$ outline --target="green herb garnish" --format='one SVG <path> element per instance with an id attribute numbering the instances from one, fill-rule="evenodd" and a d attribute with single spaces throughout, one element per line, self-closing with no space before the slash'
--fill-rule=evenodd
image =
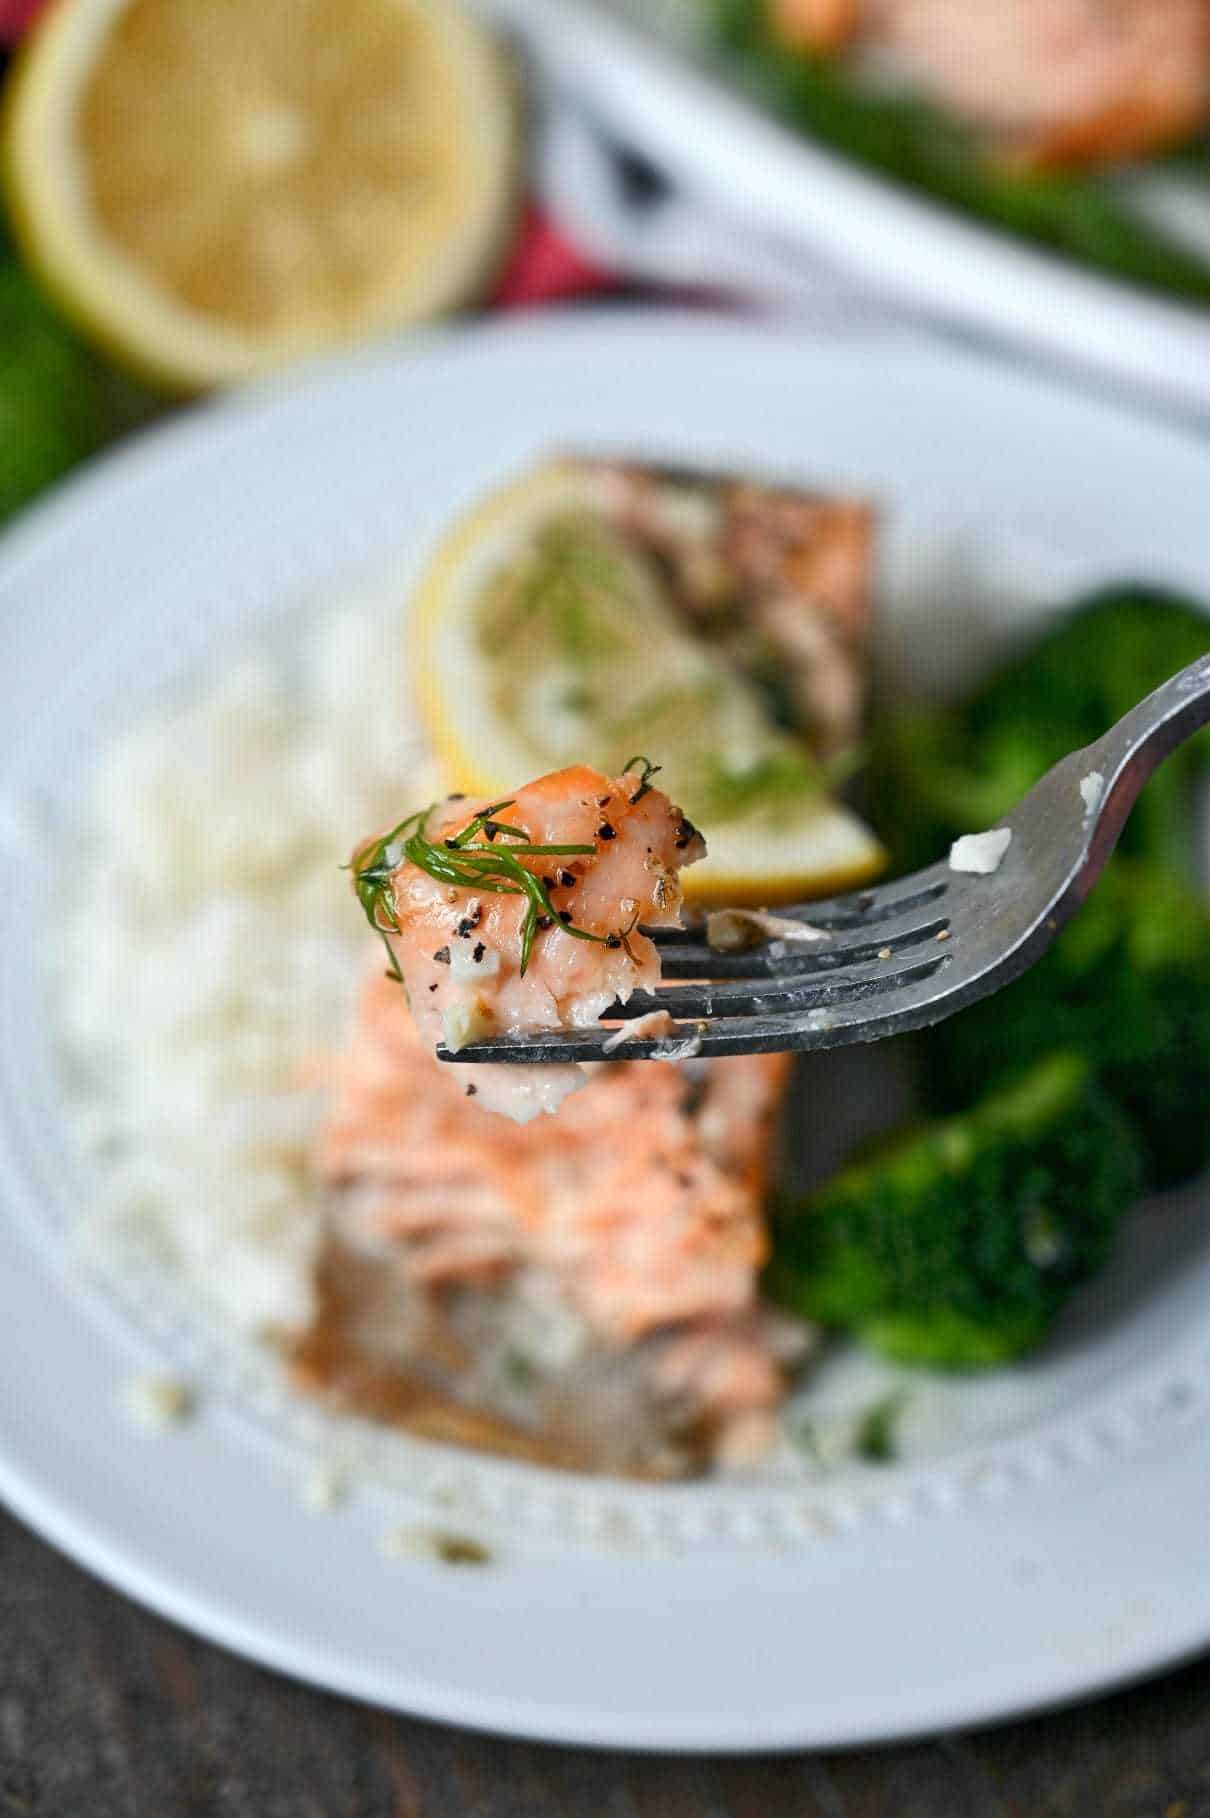
<path id="1" fill-rule="evenodd" d="M 854 1448 L 858 1456 L 870 1463 L 883 1464 L 893 1462 L 898 1455 L 897 1426 L 909 1398 L 905 1390 L 894 1390 L 869 1406 L 859 1418 L 854 1439 Z"/>
<path id="2" fill-rule="evenodd" d="M 510 798 L 493 804 L 471 819 L 457 835 L 431 842 L 425 830 L 436 803 L 406 818 L 352 861 L 357 895 L 370 925 L 382 938 L 389 958 L 389 977 L 404 982 L 388 936 L 401 932 L 393 900 L 392 877 L 402 863 L 409 862 L 441 882 L 461 889 L 525 896 L 528 900 L 521 928 L 520 973 L 525 976 L 539 926 L 556 926 L 573 938 L 624 950 L 631 961 L 637 963 L 629 942 L 638 917 L 625 929 L 599 935 L 574 925 L 567 913 L 555 910 L 545 881 L 519 861 L 534 857 L 594 856 L 595 844 L 531 844 L 522 828 L 496 818 L 515 803 Z"/>
<path id="3" fill-rule="evenodd" d="M 814 1420 L 804 1416 L 799 1416 L 788 1422 L 785 1428 L 787 1439 L 820 1470 L 826 1469 L 827 1463 L 818 1428 Z"/>
<path id="4" fill-rule="evenodd" d="M 403 857 L 399 842 L 408 830 L 424 819 L 431 810 L 425 810 L 422 814 L 409 817 L 357 855 L 346 869 L 353 869 L 356 893 L 369 923 L 382 939 L 388 960 L 388 976 L 403 984 L 403 976 L 388 938 L 389 934 L 400 932 L 391 889 L 391 877 Z"/>
<path id="5" fill-rule="evenodd" d="M 595 522 L 571 514 L 541 527 L 525 565 L 497 579 L 494 601 L 482 625 L 481 639 L 494 650 L 514 642 L 536 624 L 544 623 L 553 635 L 561 655 L 571 667 L 584 669 L 617 643 L 612 621 L 613 606 L 626 587 L 626 572 L 619 557 Z"/>
<path id="6" fill-rule="evenodd" d="M 532 1359 L 523 1351 L 511 1347 L 504 1355 L 503 1364 L 504 1373 L 510 1385 L 522 1389 L 527 1389 L 533 1384 L 537 1375 L 537 1369 Z"/>
<path id="7" fill-rule="evenodd" d="M 492 1562 L 491 1550 L 479 1541 L 466 1535 L 435 1531 L 432 1538 L 433 1552 L 441 1563 L 453 1566 L 486 1566 Z"/>
<path id="8" fill-rule="evenodd" d="M 696 801 L 704 819 L 723 820 L 739 818 L 764 804 L 772 816 L 780 806 L 821 791 L 824 782 L 819 766 L 805 749 L 786 741 L 744 769 L 731 768 L 715 755 L 707 758 Z"/>
<path id="9" fill-rule="evenodd" d="M 636 805 L 651 788 L 651 777 L 660 772 L 662 766 L 654 764 L 639 753 L 627 760 L 622 769 L 622 774 L 629 774 L 638 766 L 641 770 L 639 787 L 629 799 L 630 805 Z"/>

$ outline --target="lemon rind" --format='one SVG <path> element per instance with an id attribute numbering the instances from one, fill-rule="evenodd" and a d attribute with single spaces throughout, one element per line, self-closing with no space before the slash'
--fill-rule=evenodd
<path id="1" fill-rule="evenodd" d="M 327 348 L 429 318 L 480 296 L 499 269 L 517 219 L 521 189 L 521 89 L 507 54 L 472 16 L 440 0 L 425 0 L 422 17 L 441 39 L 467 96 L 466 118 L 473 126 L 476 209 L 425 268 L 425 277 L 343 323 L 314 323 L 294 332 L 246 333 L 223 327 L 201 314 L 176 304 L 98 229 L 85 206 L 85 183 L 70 132 L 74 109 L 104 33 L 129 0 L 56 0 L 23 44 L 9 75 L 0 127 L 0 165 L 15 235 L 29 266 L 66 315 L 118 362 L 158 387 L 188 393 L 253 376 Z"/>

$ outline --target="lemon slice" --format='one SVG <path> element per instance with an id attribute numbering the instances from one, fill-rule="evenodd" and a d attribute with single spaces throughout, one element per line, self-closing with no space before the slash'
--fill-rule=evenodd
<path id="1" fill-rule="evenodd" d="M 710 855 L 683 875 L 687 895 L 700 902 L 781 902 L 856 885 L 880 871 L 885 854 L 861 819 L 829 796 L 816 766 L 800 741 L 774 724 L 761 691 L 686 626 L 665 594 L 659 573 L 609 522 L 597 475 L 572 463 L 554 463 L 493 495 L 456 526 L 437 551 L 419 590 L 413 622 L 413 656 L 426 719 L 452 786 L 477 794 L 505 793 L 521 779 L 582 760 L 614 775 L 639 752 L 662 766 L 659 783 L 705 831 Z"/>
<path id="2" fill-rule="evenodd" d="M 58 0 L 22 51 L 7 104 L 5 163 L 12 212 L 27 255 L 68 313 L 120 358 L 175 388 L 197 389 L 243 377 L 330 343 L 432 315 L 472 296 L 494 269 L 511 225 L 518 170 L 519 126 L 512 77 L 490 37 L 450 0 Z"/>

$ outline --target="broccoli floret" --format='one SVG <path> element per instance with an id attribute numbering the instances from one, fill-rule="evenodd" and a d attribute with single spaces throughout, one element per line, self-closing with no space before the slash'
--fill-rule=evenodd
<path id="1" fill-rule="evenodd" d="M 98 445 L 104 426 L 104 403 L 98 369 L 91 353 L 57 317 L 16 261 L 0 259 L 0 522 Z"/>
<path id="2" fill-rule="evenodd" d="M 1122 1216 L 1139 1193 L 1142 1172 L 1138 1140 L 1128 1118 L 1096 1083 L 1081 1056 L 1055 1053 L 969 1111 L 900 1133 L 875 1153 L 850 1165 L 805 1202 L 782 1210 L 776 1220 L 768 1284 L 773 1296 L 806 1317 L 846 1330 L 897 1361 L 955 1370 L 985 1368 L 1019 1356 L 1040 1344 L 1072 1290 L 1105 1263 Z"/>
<path id="3" fill-rule="evenodd" d="M 964 716 L 970 739 L 990 774 L 1003 774 L 1008 807 L 1023 781 L 1032 782 L 1068 752 L 1091 742 L 1165 679 L 1210 650 L 1210 616 L 1193 601 L 1166 591 L 1138 585 L 1102 590 L 1075 607 L 1031 648 L 1005 667 L 971 701 Z M 1176 875 L 1192 878 L 1190 815 L 1192 778 L 1210 762 L 1210 740 L 1203 734 L 1169 760 L 1141 796 L 1122 837 L 1121 850 L 1149 859 Z"/>
<path id="4" fill-rule="evenodd" d="M 934 1030 L 923 1047 L 931 1097 L 941 1106 L 962 1105 L 992 1077 L 1029 1065 L 1057 1046 L 1077 1049 L 1089 1059 L 1105 1088 L 1126 1108 L 1144 1140 L 1149 1183 L 1166 1187 L 1210 1164 L 1210 903 L 1185 885 L 1125 859 L 1114 860 L 1083 907 L 1042 961 L 1003 993 L 973 1006 Z"/>
<path id="5" fill-rule="evenodd" d="M 1001 669 L 964 705 L 954 710 L 912 709 L 889 716 L 875 739 L 868 784 L 870 812 L 900 868 L 910 870 L 941 857 L 954 837 L 993 825 L 1060 757 L 1091 742 L 1163 680 L 1210 649 L 1210 617 L 1189 600 L 1154 588 L 1133 586 L 1101 591 L 1071 609 Z M 1194 776 L 1210 762 L 1210 739 L 1204 734 L 1170 759 L 1144 791 L 1122 837 L 1122 850 L 1148 859 L 1170 873 L 1191 878 L 1190 804 Z"/>
<path id="6" fill-rule="evenodd" d="M 1103 588 L 1073 605 L 982 687 L 969 704 L 968 713 L 974 732 L 993 734 L 1000 728 L 1033 729 L 1044 768 L 1075 746 L 1099 736 L 1107 726 L 1169 676 L 1210 649 L 1210 615 L 1196 602 L 1173 591 L 1137 583 Z"/>
<path id="7" fill-rule="evenodd" d="M 1013 794 L 1008 777 L 999 771 L 982 767 L 960 710 L 928 706 L 915 706 L 886 715 L 873 729 L 862 804 L 888 850 L 895 874 L 915 871 L 945 856 L 952 841 L 964 832 L 977 832 L 995 825 L 1007 807 L 1038 778 L 1022 765 L 1022 785 Z"/>

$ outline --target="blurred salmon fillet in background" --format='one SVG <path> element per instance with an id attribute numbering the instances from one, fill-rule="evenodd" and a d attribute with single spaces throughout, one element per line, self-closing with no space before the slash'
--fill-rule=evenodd
<path id="1" fill-rule="evenodd" d="M 437 1436 L 583 1468 L 677 1475 L 715 1461 L 749 1462 L 767 1444 L 790 1364 L 806 1349 L 806 1329 L 758 1305 L 758 1273 L 768 1249 L 763 1208 L 775 1119 L 790 1073 L 785 1055 L 754 1056 L 703 1064 L 610 1063 L 553 1116 L 518 1127 L 483 1110 L 451 1068 L 437 1065 L 416 1028 L 399 985 L 377 973 L 367 980 L 350 1040 L 333 1065 L 333 1102 L 316 1157 L 330 1206 L 323 1312 L 295 1354 L 295 1372 L 306 1388 Z"/>
<path id="2" fill-rule="evenodd" d="M 770 23 L 782 43 L 826 56 L 847 49 L 876 61 L 986 133 L 1005 157 L 1036 167 L 1093 164 L 1149 154 L 1188 138 L 1210 117 L 1210 9 L 1205 0 L 769 0 Z"/>

